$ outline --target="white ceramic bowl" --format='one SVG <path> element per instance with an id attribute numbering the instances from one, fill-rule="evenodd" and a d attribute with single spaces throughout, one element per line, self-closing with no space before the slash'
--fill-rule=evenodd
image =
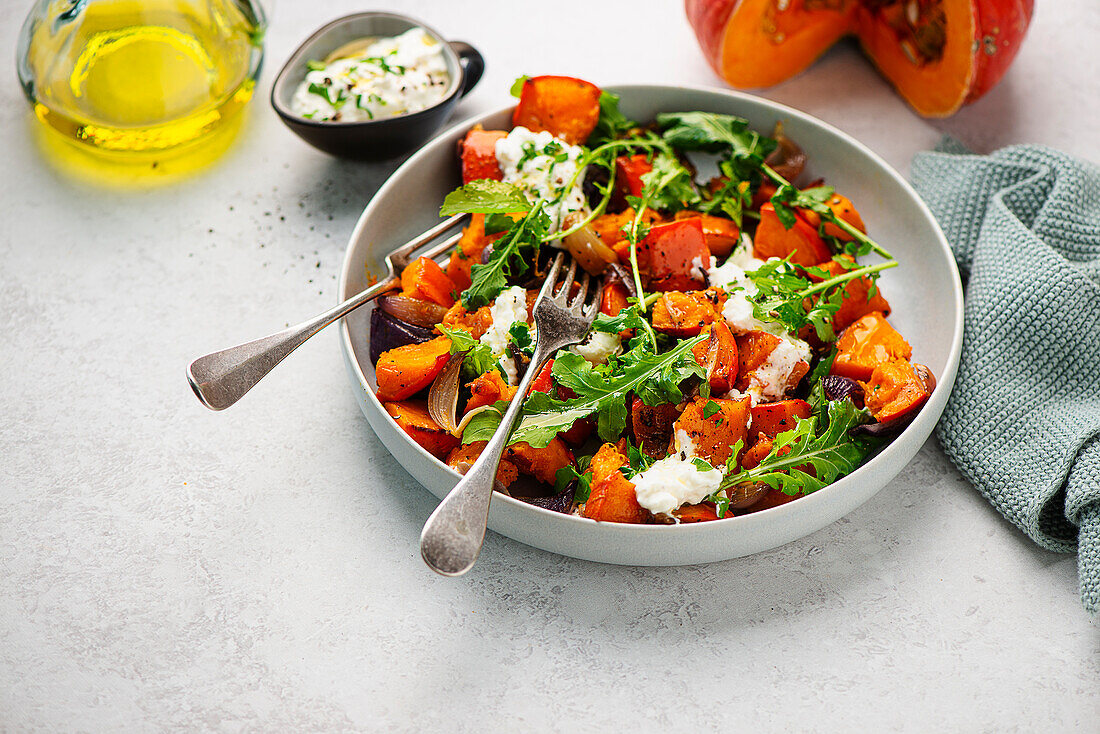
<path id="1" fill-rule="evenodd" d="M 929 366 L 938 378 L 938 387 L 915 421 L 878 455 L 850 475 L 800 500 L 753 514 L 711 522 L 677 525 L 638 525 L 603 523 L 545 510 L 497 493 L 491 503 L 488 528 L 531 546 L 587 560 L 630 565 L 681 565 L 723 560 L 771 549 L 819 530 L 861 505 L 895 477 L 924 444 L 943 410 L 956 375 L 962 336 L 963 297 L 958 272 L 946 241 L 930 211 L 902 177 L 874 153 L 844 133 L 798 110 L 745 94 L 697 88 L 631 85 L 609 88 L 621 96 L 621 109 L 631 119 L 652 120 L 658 112 L 699 110 L 733 114 L 747 118 L 755 129 L 767 132 L 781 119 L 786 133 L 807 151 L 809 179 L 820 175 L 855 203 L 875 239 L 893 252 L 902 265 L 883 273 L 881 288 L 893 307 L 891 321 L 913 346 L 914 359 Z M 439 221 L 438 210 L 444 195 L 461 183 L 456 144 L 471 126 L 480 122 L 486 129 L 510 129 L 511 106 L 467 120 L 447 130 L 407 160 L 379 190 L 360 217 L 347 249 L 340 282 L 340 299 L 348 298 L 368 285 L 368 273 L 381 274 L 384 251 L 408 240 Z M 379 438 L 416 480 L 441 499 L 456 482 L 459 475 L 411 440 L 389 417 L 374 393 L 374 370 L 368 358 L 369 305 L 348 316 L 342 326 L 341 342 L 351 382 L 364 413 Z"/>

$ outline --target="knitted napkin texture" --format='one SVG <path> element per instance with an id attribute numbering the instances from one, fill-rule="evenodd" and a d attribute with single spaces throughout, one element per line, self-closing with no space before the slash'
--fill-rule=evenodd
<path id="1" fill-rule="evenodd" d="M 961 471 L 1000 512 L 1039 545 L 1052 551 L 1077 552 L 1082 603 L 1094 615 L 1100 608 L 1100 168 L 1044 146 L 1015 145 L 986 156 L 972 155 L 953 140 L 944 140 L 934 152 L 917 154 L 912 167 L 913 184 L 933 211 L 951 245 L 966 285 L 965 328 L 958 377 L 937 432 L 945 451 Z"/>

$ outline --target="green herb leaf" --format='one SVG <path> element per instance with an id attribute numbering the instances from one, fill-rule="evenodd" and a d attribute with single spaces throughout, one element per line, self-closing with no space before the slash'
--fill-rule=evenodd
<path id="1" fill-rule="evenodd" d="M 641 177 L 643 187 L 640 212 L 646 207 L 667 211 L 673 211 L 686 208 L 701 200 L 691 173 L 674 155 L 660 150 L 652 160 L 652 170 Z"/>
<path id="2" fill-rule="evenodd" d="M 516 78 L 511 86 L 509 92 L 511 96 L 518 98 L 521 96 L 523 87 L 529 79 L 530 77 L 526 75 Z"/>
<path id="3" fill-rule="evenodd" d="M 655 463 L 657 459 L 649 456 L 642 449 L 642 444 L 636 447 L 627 440 L 627 451 L 628 465 L 620 468 L 625 478 L 629 479 L 647 470 Z"/>
<path id="4" fill-rule="evenodd" d="M 618 314 L 613 316 L 601 313 L 597 315 L 592 327 L 594 331 L 616 334 L 627 329 L 643 329 L 650 325 L 641 314 L 637 305 L 633 304 L 621 310 Z"/>
<path id="5" fill-rule="evenodd" d="M 513 185 L 489 179 L 479 179 L 464 185 L 447 194 L 440 210 L 440 216 L 448 216 L 461 213 L 516 213 L 528 212 L 532 206 L 523 190 Z"/>
<path id="6" fill-rule="evenodd" d="M 451 340 L 450 354 L 466 353 L 462 367 L 464 375 L 470 379 L 475 378 L 497 367 L 497 360 L 488 344 L 484 344 L 474 338 L 468 331 L 458 328 L 451 328 L 440 324 L 436 326 L 441 333 Z"/>
<path id="7" fill-rule="evenodd" d="M 826 428 L 819 434 L 814 433 L 819 420 L 813 417 L 799 420 L 792 430 L 781 433 L 775 438 L 771 452 L 754 468 L 727 475 L 720 486 L 723 490 L 742 483 L 764 483 L 789 495 L 811 493 L 854 471 L 873 447 L 872 443 L 850 436 L 850 430 L 856 426 L 872 420 L 867 411 L 856 408 L 850 399 L 828 402 Z M 813 466 L 816 475 L 808 473 L 802 467 Z"/>
<path id="8" fill-rule="evenodd" d="M 721 411 L 721 408 L 719 404 L 712 400 L 708 400 L 708 402 L 704 405 L 702 413 L 704 419 L 707 419 Z"/>
<path id="9" fill-rule="evenodd" d="M 577 480 L 577 485 L 574 490 L 573 501 L 578 504 L 586 502 L 590 496 L 591 486 L 591 475 L 586 472 L 580 472 L 571 465 L 565 465 L 557 471 L 555 477 L 555 494 L 560 493 L 566 490 L 570 483 Z"/>
<path id="10" fill-rule="evenodd" d="M 557 433 L 568 428 L 578 419 L 597 413 L 597 434 L 605 441 L 616 441 L 625 428 L 628 416 L 626 395 L 633 392 L 649 405 L 678 401 L 683 397 L 678 385 L 690 376 L 705 374 L 705 369 L 695 361 L 691 348 L 707 336 L 701 335 L 681 342 L 668 352 L 655 355 L 642 345 L 620 357 L 610 359 L 608 364 L 595 367 L 578 355 L 570 352 L 559 352 L 551 370 L 557 384 L 570 388 L 577 396 L 567 400 L 555 400 L 543 393 L 534 393 L 526 400 L 523 417 L 512 437 L 512 442 L 525 441 L 537 448 L 546 446 Z"/>
<path id="11" fill-rule="evenodd" d="M 595 147 L 603 143 L 618 139 L 637 126 L 636 122 L 627 118 L 618 109 L 620 96 L 606 91 L 601 91 L 599 102 L 600 114 L 596 125 L 587 142 L 589 147 Z"/>
<path id="12" fill-rule="evenodd" d="M 811 415 L 822 424 L 827 418 L 828 407 L 829 401 L 824 394 L 823 379 L 828 375 L 837 354 L 837 350 L 834 346 L 827 354 L 819 358 L 809 376 L 809 382 L 812 386 L 807 400 L 811 407 Z"/>
<path id="13" fill-rule="evenodd" d="M 321 71 L 326 70 L 327 66 L 324 62 L 316 60 L 308 60 L 306 63 L 307 69 L 310 71 Z"/>
<path id="14" fill-rule="evenodd" d="M 717 215 L 723 214 L 732 220 L 739 228 L 742 224 L 744 210 L 750 205 L 752 199 L 750 182 L 746 180 L 738 180 L 733 172 L 729 161 L 724 161 L 719 164 L 726 180 L 722 187 L 710 194 L 710 198 L 704 201 L 696 208 L 704 214 Z"/>
<path id="15" fill-rule="evenodd" d="M 656 118 L 663 131 L 662 136 L 667 143 L 680 150 L 698 150 L 713 153 L 725 153 L 728 157 L 728 168 L 725 172 L 731 179 L 744 180 L 749 178 L 749 174 L 761 168 L 767 155 L 776 147 L 776 141 L 761 136 L 749 128 L 746 120 L 734 116 L 703 112 L 660 113 Z"/>
<path id="16" fill-rule="evenodd" d="M 530 325 L 522 321 L 517 321 L 512 323 L 509 329 L 509 335 L 510 341 L 516 345 L 521 350 L 528 352 L 533 351 L 533 342 L 530 330 Z"/>
<path id="17" fill-rule="evenodd" d="M 471 286 L 462 293 L 462 303 L 467 310 L 474 310 L 491 302 L 508 284 L 508 278 L 522 276 L 529 268 L 529 263 L 534 262 L 540 242 L 551 226 L 549 218 L 543 211 L 543 203 L 540 199 L 528 213 L 526 217 L 513 225 L 504 236 L 495 242 L 489 258 L 485 264 L 476 263 L 471 266 Z"/>
<path id="18" fill-rule="evenodd" d="M 467 424 L 463 431 L 462 444 L 468 444 L 480 441 L 488 441 L 493 437 L 508 406 L 508 401 L 500 400 L 474 415 Z"/>
<path id="19" fill-rule="evenodd" d="M 334 87 L 323 84 L 311 83 L 308 88 L 308 92 L 322 97 L 333 107 L 338 110 L 347 100 L 346 90 L 342 88 L 337 88 L 337 96 L 334 100 L 330 95 L 330 92 Z"/>
<path id="20" fill-rule="evenodd" d="M 824 203 L 835 193 L 832 186 L 819 186 L 800 190 L 789 184 L 784 184 L 779 186 L 770 200 L 780 221 L 787 230 L 793 227 L 796 221 L 795 209 L 799 208 L 812 210 L 828 219 L 832 218 L 832 210 Z"/>
<path id="21" fill-rule="evenodd" d="M 698 457 L 692 458 L 692 463 L 695 467 L 697 471 L 705 472 L 708 471 L 714 471 L 716 468 L 704 459 Z"/>

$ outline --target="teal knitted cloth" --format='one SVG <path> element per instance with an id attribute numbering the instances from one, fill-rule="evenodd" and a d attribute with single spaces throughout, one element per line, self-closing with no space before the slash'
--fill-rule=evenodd
<path id="1" fill-rule="evenodd" d="M 937 217 L 953 250 L 966 285 L 965 330 L 957 383 L 936 432 L 946 452 L 962 472 L 1002 514 L 1042 547 L 1058 552 L 1077 552 L 1081 599 L 1090 613 L 1100 612 L 1100 167 L 1038 145 L 1011 146 L 988 156 L 971 155 L 956 142 L 945 140 L 935 152 L 917 154 L 912 167 L 912 182 Z"/>

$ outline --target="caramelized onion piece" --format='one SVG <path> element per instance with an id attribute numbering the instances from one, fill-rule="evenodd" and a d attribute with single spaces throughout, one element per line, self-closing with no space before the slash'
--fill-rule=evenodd
<path id="1" fill-rule="evenodd" d="M 581 267 L 592 275 L 598 275 L 604 272 L 608 265 L 618 261 L 618 255 L 600 239 L 590 225 L 587 224 L 563 238 L 563 243 L 565 247 L 573 256 Z"/>
<path id="2" fill-rule="evenodd" d="M 777 122 L 772 136 L 778 143 L 777 148 L 764 160 L 769 166 L 788 181 L 793 182 L 803 171 L 806 161 L 806 155 L 801 148 L 783 133 L 782 124 Z"/>
<path id="3" fill-rule="evenodd" d="M 445 430 L 453 434 L 457 429 L 455 421 L 456 416 L 460 371 L 465 352 L 452 354 L 443 369 L 435 379 L 430 388 L 428 398 L 428 411 L 432 419 Z"/>
<path id="4" fill-rule="evenodd" d="M 427 327 L 434 326 L 442 321 L 448 309 L 441 305 L 431 302 L 399 295 L 390 295 L 379 298 L 379 306 L 382 310 L 400 320 L 419 326 Z"/>
<path id="5" fill-rule="evenodd" d="M 758 483 L 742 482 L 727 490 L 727 495 L 730 499 L 730 508 L 737 509 L 742 509 L 750 507 L 763 497 L 763 495 L 770 489 L 769 485 L 762 483 Z"/>

